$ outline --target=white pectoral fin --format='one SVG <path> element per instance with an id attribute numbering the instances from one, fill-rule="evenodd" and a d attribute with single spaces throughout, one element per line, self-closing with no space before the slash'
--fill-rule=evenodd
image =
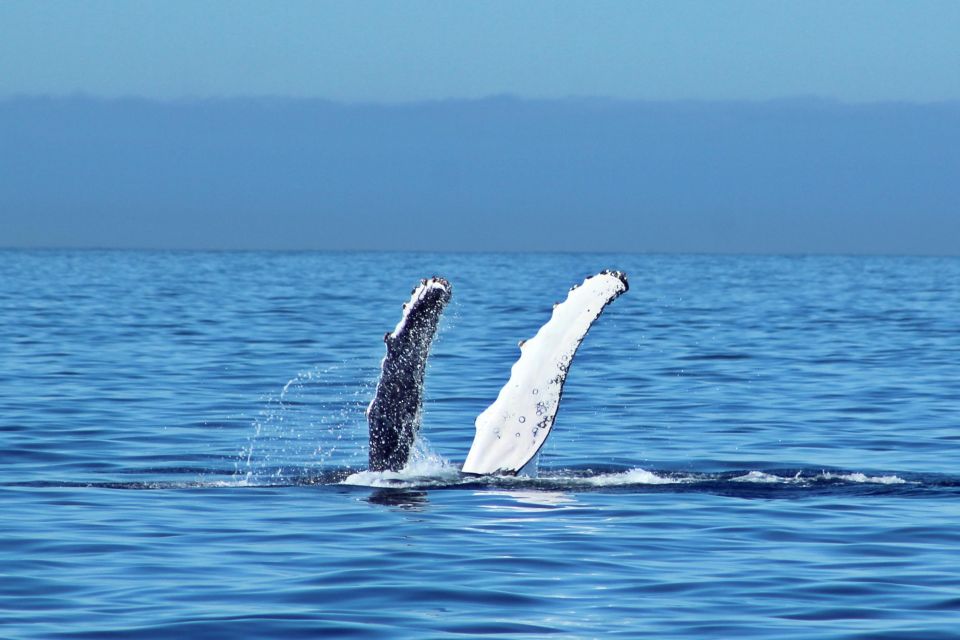
<path id="1" fill-rule="evenodd" d="M 462 468 L 463 472 L 474 474 L 515 474 L 534 458 L 545 442 L 554 423 L 567 373 L 578 348 L 591 326 L 607 305 L 628 289 L 626 276 L 622 272 L 605 271 L 588 278 L 580 285 L 571 289 L 565 301 L 555 306 L 550 320 L 529 340 L 521 344 L 521 356 L 511 369 L 510 379 L 500 392 L 495 402 L 477 417 L 475 439 Z"/>

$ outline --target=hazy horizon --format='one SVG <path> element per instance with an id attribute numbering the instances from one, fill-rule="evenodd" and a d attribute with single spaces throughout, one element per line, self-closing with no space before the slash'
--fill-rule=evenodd
<path id="1" fill-rule="evenodd" d="M 7 152 L 0 156 L 0 210 L 5 212 L 0 247 L 258 250 L 589 251 L 663 253 L 855 254 L 953 255 L 960 252 L 960 187 L 954 173 L 960 162 L 960 103 L 915 104 L 905 103 L 850 104 L 815 98 L 755 101 L 644 101 L 600 98 L 538 99 L 498 96 L 475 100 L 447 100 L 394 104 L 354 104 L 307 98 L 236 98 L 167 101 L 78 97 L 0 99 L 0 137 Z"/>
<path id="2" fill-rule="evenodd" d="M 184 95 L 161 98 L 138 94 L 104 95 L 83 91 L 72 91 L 60 93 L 35 93 L 25 92 L 0 95 L 0 102 L 31 100 L 43 101 L 82 100 L 93 102 L 139 102 L 172 105 L 185 105 L 236 101 L 268 103 L 316 103 L 344 107 L 396 107 L 453 103 L 480 103 L 494 101 L 568 103 L 620 104 L 695 105 L 785 105 L 802 106 L 831 105 L 852 107 L 909 105 L 916 106 L 960 106 L 960 98 L 920 100 L 916 99 L 874 99 L 858 100 L 818 94 L 787 94 L 781 96 L 758 98 L 725 99 L 701 97 L 661 99 L 590 94 L 574 94 L 552 97 L 533 96 L 510 92 L 495 92 L 471 97 L 459 96 L 407 99 L 364 99 L 352 100 L 318 96 L 301 96 L 263 93 L 208 95 Z"/>

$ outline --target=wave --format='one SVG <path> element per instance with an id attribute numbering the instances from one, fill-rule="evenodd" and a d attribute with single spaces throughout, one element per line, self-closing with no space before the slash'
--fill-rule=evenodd
<path id="1" fill-rule="evenodd" d="M 960 477 L 933 474 L 879 473 L 832 469 L 738 470 L 719 472 L 692 472 L 684 470 L 651 470 L 640 468 L 580 468 L 544 469 L 536 476 L 479 476 L 460 472 L 459 467 L 439 456 L 429 454 L 416 459 L 400 472 L 376 472 L 346 468 L 326 469 L 289 475 L 273 474 L 264 476 L 230 475 L 222 470 L 211 470 L 186 478 L 170 469 L 166 475 L 157 470 L 151 479 L 136 481 L 29 481 L 0 483 L 0 487 L 74 488 L 133 490 L 174 490 L 276 488 L 296 486 L 316 486 L 396 490 L 499 489 L 528 489 L 532 491 L 650 491 L 697 492 L 744 496 L 795 497 L 833 491 L 855 490 L 910 494 L 940 489 L 960 494 Z"/>
<path id="2" fill-rule="evenodd" d="M 834 484 L 868 484 L 885 485 L 918 484 L 918 481 L 909 481 L 895 474 L 869 475 L 859 472 L 848 472 L 800 470 L 794 473 L 756 471 L 713 473 L 696 473 L 646 470 L 642 468 L 633 468 L 621 471 L 598 471 L 591 469 L 564 469 L 541 472 L 537 477 L 524 477 L 480 476 L 463 474 L 445 461 L 434 467 L 423 464 L 412 465 L 399 472 L 357 472 L 342 480 L 340 484 L 378 488 L 389 487 L 411 489 L 451 487 L 461 485 L 488 484 L 492 486 L 519 485 L 550 488 L 564 487 L 572 489 L 686 485 L 754 483 L 764 485 L 809 486 L 823 483 Z"/>
<path id="3" fill-rule="evenodd" d="M 730 478 L 731 482 L 746 482 L 766 484 L 808 484 L 813 482 L 834 481 L 862 484 L 906 484 L 908 481 L 896 475 L 870 476 L 860 472 L 844 473 L 822 471 L 818 474 L 805 476 L 800 472 L 793 476 L 783 476 L 754 470 L 743 475 Z"/>

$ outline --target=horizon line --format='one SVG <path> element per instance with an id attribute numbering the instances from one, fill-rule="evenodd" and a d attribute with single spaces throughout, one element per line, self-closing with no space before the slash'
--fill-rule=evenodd
<path id="1" fill-rule="evenodd" d="M 100 95 L 83 91 L 60 93 L 0 93 L 0 102 L 40 100 L 83 100 L 93 102 L 139 102 L 172 105 L 184 105 L 237 102 L 286 103 L 312 102 L 345 107 L 407 107 L 411 106 L 493 102 L 539 103 L 577 103 L 603 105 L 693 105 L 702 106 L 719 104 L 730 105 L 836 106 L 849 107 L 903 105 L 920 106 L 960 106 L 960 99 L 920 100 L 900 99 L 852 100 L 814 94 L 794 94 L 764 98 L 651 98 L 572 94 L 561 96 L 527 96 L 508 92 L 492 93 L 479 96 L 455 96 L 393 100 L 360 99 L 356 100 L 307 95 L 253 94 L 219 95 L 186 95 L 167 97 L 131 94 L 115 95 Z"/>
<path id="2" fill-rule="evenodd" d="M 446 255 L 463 254 L 488 255 L 586 255 L 590 254 L 613 255 L 751 257 L 836 257 L 869 258 L 896 257 L 907 258 L 960 258 L 960 253 L 857 252 L 817 251 L 720 251 L 612 250 L 519 250 L 465 249 L 461 250 L 441 249 L 381 249 L 261 248 L 192 248 L 160 247 L 70 246 L 24 246 L 0 245 L 0 252 L 119 252 L 144 253 L 304 253 L 354 254 L 358 253 L 379 254 L 397 253 L 406 254 L 442 254 Z"/>

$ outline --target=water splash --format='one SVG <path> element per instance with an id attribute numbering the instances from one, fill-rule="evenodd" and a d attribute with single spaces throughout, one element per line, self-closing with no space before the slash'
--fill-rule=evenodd
<path id="1" fill-rule="evenodd" d="M 253 423 L 253 430 L 246 445 L 239 453 L 235 463 L 235 476 L 253 484 L 314 475 L 327 468 L 361 468 L 365 463 L 366 427 L 364 410 L 371 391 L 369 385 L 356 385 L 359 376 L 345 364 L 316 368 L 300 372 L 288 381 L 275 396 L 265 398 L 265 405 Z"/>
<path id="2" fill-rule="evenodd" d="M 458 466 L 454 465 L 430 448 L 429 442 L 421 435 L 415 440 L 408 463 L 400 472 L 366 470 L 353 473 L 343 480 L 341 484 L 372 487 L 413 487 L 451 485 L 464 481 Z"/>

